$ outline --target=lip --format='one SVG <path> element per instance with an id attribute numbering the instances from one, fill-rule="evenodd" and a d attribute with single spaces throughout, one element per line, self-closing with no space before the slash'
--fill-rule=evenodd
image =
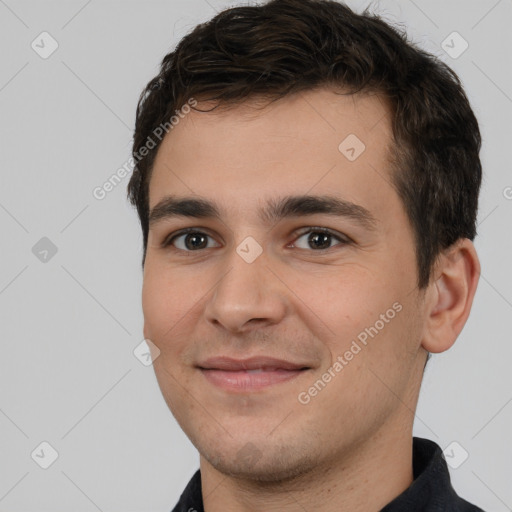
<path id="1" fill-rule="evenodd" d="M 278 384 L 290 381 L 310 369 L 307 365 L 264 356 L 258 356 L 241 360 L 222 356 L 208 359 L 198 366 L 204 376 L 210 383 L 227 391 L 242 392 L 258 391 Z"/>
<path id="2" fill-rule="evenodd" d="M 221 356 L 210 358 L 198 365 L 202 369 L 208 369 L 230 371 L 253 370 L 261 369 L 268 370 L 300 370 L 305 368 L 309 368 L 307 364 L 297 363 L 275 358 L 264 356 L 256 356 L 244 359 L 236 359 L 225 356 Z"/>

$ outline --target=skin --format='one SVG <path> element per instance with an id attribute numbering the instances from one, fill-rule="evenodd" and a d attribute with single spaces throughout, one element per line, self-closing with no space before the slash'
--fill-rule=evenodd
<path id="1" fill-rule="evenodd" d="M 262 109 L 252 100 L 225 111 L 206 113 L 191 112 L 166 136 L 157 154 L 149 189 L 150 210 L 166 195 L 202 197 L 216 202 L 222 209 L 222 219 L 169 218 L 158 221 L 150 228 L 143 284 L 144 335 L 161 350 L 153 364 L 159 385 L 171 412 L 199 452 L 205 511 L 378 511 L 412 483 L 412 428 L 427 351 L 438 353 L 450 349 L 468 318 L 480 271 L 479 261 L 471 240 L 462 239 L 439 257 L 430 285 L 424 290 L 417 289 L 417 269 L 412 229 L 398 195 L 390 183 L 391 168 L 388 157 L 392 136 L 389 108 L 377 95 L 338 95 L 326 87 L 284 98 Z M 260 354 L 306 363 L 312 368 L 292 380 L 252 393 L 231 393 L 211 385 L 195 365 L 209 357 L 225 354 L 238 359 Z M 333 195 L 366 207 L 377 220 L 377 230 L 368 230 L 350 218 L 316 214 L 306 217 L 291 217 L 266 225 L 256 213 L 268 198 L 306 194 Z M 308 390 L 349 348 L 360 333 L 377 322 L 396 302 L 403 308 L 383 327 L 306 405 L 298 402 L 298 394 Z M 190 226 L 208 235 L 208 248 L 191 250 L 184 235 L 165 248 L 161 244 L 171 234 Z M 353 241 L 344 244 L 333 235 L 329 249 L 321 251 L 307 240 L 314 228 L 302 235 L 300 228 L 326 227 Z M 337 148 L 348 134 L 356 134 L 367 149 L 352 163 Z M 236 251 L 237 246 L 251 235 L 264 252 L 250 265 Z"/>

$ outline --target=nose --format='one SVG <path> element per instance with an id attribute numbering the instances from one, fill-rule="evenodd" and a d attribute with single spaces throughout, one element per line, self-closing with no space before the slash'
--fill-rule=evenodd
<path id="1" fill-rule="evenodd" d="M 223 263 L 222 276 L 207 301 L 204 313 L 207 321 L 232 333 L 241 333 L 279 323 L 285 316 L 288 308 L 287 287 L 270 268 L 269 262 L 264 253 L 251 263 L 247 262 L 234 250 Z"/>

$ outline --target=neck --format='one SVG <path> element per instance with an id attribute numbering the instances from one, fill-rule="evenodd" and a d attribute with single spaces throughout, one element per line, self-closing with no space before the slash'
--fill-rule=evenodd
<path id="1" fill-rule="evenodd" d="M 335 458 L 289 481 L 270 484 L 240 479 L 220 473 L 202 457 L 200 464 L 202 480 L 202 492 L 205 512 L 272 512 L 276 511 L 287 512 L 309 510 L 320 512 L 377 512 L 405 490 L 413 482 L 412 451 L 412 426 L 388 425 L 385 432 L 379 431 L 372 437 L 351 448 L 350 453 L 337 454 Z"/>

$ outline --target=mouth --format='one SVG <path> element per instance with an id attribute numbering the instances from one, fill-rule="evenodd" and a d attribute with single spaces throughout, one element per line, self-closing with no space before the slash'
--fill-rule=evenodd
<path id="1" fill-rule="evenodd" d="M 306 364 L 296 363 L 284 360 L 261 356 L 242 360 L 225 357 L 218 357 L 209 359 L 197 366 L 209 383 L 227 391 L 240 392 L 247 392 L 256 391 L 287 382 L 299 376 L 311 368 Z"/>

